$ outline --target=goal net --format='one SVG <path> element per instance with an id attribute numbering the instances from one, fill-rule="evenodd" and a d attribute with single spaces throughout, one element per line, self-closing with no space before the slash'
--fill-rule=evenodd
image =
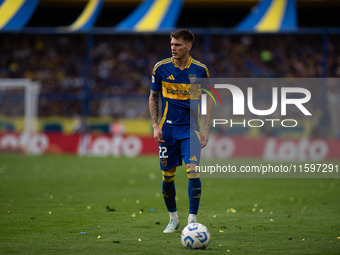
<path id="1" fill-rule="evenodd" d="M 21 133 L 21 144 L 23 151 L 29 152 L 29 138 L 31 134 L 37 131 L 38 125 L 38 100 L 40 85 L 40 83 L 29 79 L 0 79 L 0 132 L 14 132 Z"/>

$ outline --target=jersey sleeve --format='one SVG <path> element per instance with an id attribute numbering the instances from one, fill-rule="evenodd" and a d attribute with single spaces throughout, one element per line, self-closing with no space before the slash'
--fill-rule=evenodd
<path id="1" fill-rule="evenodd" d="M 156 67 L 158 65 L 156 65 L 153 70 L 151 78 L 151 90 L 156 91 L 161 91 L 161 87 L 162 83 L 161 82 L 161 78 Z"/>
<path id="2" fill-rule="evenodd" d="M 204 71 L 203 78 L 210 78 L 210 74 L 208 69 L 205 65 L 204 67 Z"/>

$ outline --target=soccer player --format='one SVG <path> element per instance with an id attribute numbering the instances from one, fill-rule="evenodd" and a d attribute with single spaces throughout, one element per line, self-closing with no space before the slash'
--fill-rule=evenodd
<path id="1" fill-rule="evenodd" d="M 201 181 L 198 172 L 195 171 L 195 167 L 199 164 L 201 149 L 206 146 L 208 139 L 209 124 L 210 120 L 205 119 L 203 130 L 199 134 L 199 120 L 198 122 L 200 90 L 199 93 L 190 85 L 200 78 L 209 78 L 209 72 L 206 66 L 190 56 L 190 51 L 194 42 L 194 36 L 192 32 L 186 29 L 181 29 L 171 33 L 170 38 L 172 57 L 162 60 L 155 65 L 153 70 L 150 95 L 149 100 L 149 108 L 151 117 L 153 124 L 154 137 L 159 146 L 160 167 L 162 171 L 162 191 L 165 203 L 170 216 L 170 222 L 163 232 L 166 233 L 174 233 L 179 226 L 175 196 L 176 196 L 175 183 L 176 167 L 182 165 L 182 160 L 186 163 L 188 182 L 189 210 L 188 224 L 196 222 L 196 217 L 199 206 L 201 194 Z M 161 94 L 162 106 L 162 114 L 159 121 L 159 94 Z M 210 106 L 208 102 L 208 112 Z"/>

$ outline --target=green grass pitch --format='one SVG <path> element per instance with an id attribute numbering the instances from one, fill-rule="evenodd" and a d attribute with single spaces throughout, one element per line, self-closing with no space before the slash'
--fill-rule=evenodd
<path id="1" fill-rule="evenodd" d="M 340 254 L 340 179 L 202 179 L 202 196 L 198 221 L 207 226 L 211 234 L 211 242 L 206 250 L 186 250 L 180 243 L 181 229 L 185 227 L 188 213 L 187 180 L 184 166 L 178 169 L 176 180 L 178 212 L 181 224 L 180 230 L 174 234 L 165 234 L 161 233 L 168 223 L 168 216 L 161 193 L 161 175 L 156 157 L 121 158 L 62 156 L 47 155 L 41 156 L 0 155 L 0 254 L 167 254 Z M 238 164 L 238 160 L 232 160 L 232 164 Z"/>

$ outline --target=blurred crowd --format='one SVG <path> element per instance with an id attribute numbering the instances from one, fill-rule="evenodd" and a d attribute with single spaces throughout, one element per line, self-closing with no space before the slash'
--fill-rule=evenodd
<path id="1" fill-rule="evenodd" d="M 41 87 L 39 105 L 39 116 L 61 116 L 70 117 L 79 116 L 85 113 L 91 116 L 111 116 L 115 118 L 149 118 L 147 99 L 149 94 L 151 73 L 155 63 L 164 58 L 171 56 L 169 35 L 97 35 L 75 34 L 44 35 L 40 34 L 0 34 L 0 78 L 28 78 L 41 81 Z M 322 35 L 315 34 L 311 35 L 290 34 L 270 35 L 260 35 L 248 34 L 246 35 L 197 35 L 191 54 L 194 58 L 206 64 L 212 77 L 269 77 L 273 78 L 284 77 L 340 77 L 340 36 L 330 34 L 327 39 Z M 330 101 L 338 104 L 340 93 L 338 85 L 329 89 Z"/>

